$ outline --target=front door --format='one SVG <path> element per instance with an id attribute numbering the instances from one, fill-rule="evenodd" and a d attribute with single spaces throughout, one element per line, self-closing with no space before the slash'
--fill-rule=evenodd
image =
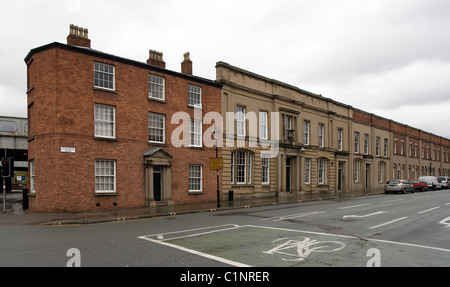
<path id="1" fill-rule="evenodd" d="M 158 202 L 162 201 L 162 197 L 161 178 L 161 167 L 157 166 L 155 166 L 153 172 L 153 184 L 154 200 Z"/>
<path id="2" fill-rule="evenodd" d="M 286 192 L 290 192 L 291 190 L 291 159 L 292 158 L 288 157 L 286 159 Z"/>
<path id="3" fill-rule="evenodd" d="M 344 163 L 342 163 L 340 162 L 338 166 L 338 190 L 341 191 L 342 191 L 343 181 L 343 175 Z"/>

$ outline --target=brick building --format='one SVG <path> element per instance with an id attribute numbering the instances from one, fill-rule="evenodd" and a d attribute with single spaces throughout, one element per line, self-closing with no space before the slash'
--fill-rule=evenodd
<path id="1" fill-rule="evenodd" d="M 105 53 L 92 49 L 87 30 L 71 25 L 67 44 L 53 43 L 33 49 L 26 55 L 29 134 L 30 210 L 50 212 L 149 206 L 211 202 L 216 201 L 216 171 L 209 171 L 209 159 L 216 156 L 215 147 L 208 147 L 204 145 L 203 134 L 207 139 L 213 128 L 214 122 L 206 124 L 201 121 L 208 112 L 221 112 L 221 87 L 216 82 L 192 75 L 192 64 L 189 53 L 185 54 L 180 73 L 165 69 L 162 53 L 151 50 L 147 63 L 139 62 Z"/>

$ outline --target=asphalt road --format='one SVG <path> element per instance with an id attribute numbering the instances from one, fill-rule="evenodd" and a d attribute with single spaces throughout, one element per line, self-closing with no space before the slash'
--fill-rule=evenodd
<path id="1" fill-rule="evenodd" d="M 441 190 L 422 193 L 380 195 L 333 201 L 321 201 L 243 209 L 102 224 L 71 226 L 56 226 L 0 227 L 0 266 L 47 266 L 64 267 L 69 263 L 84 266 L 173 266 L 177 267 L 282 266 L 399 266 L 450 266 L 450 190 Z"/>

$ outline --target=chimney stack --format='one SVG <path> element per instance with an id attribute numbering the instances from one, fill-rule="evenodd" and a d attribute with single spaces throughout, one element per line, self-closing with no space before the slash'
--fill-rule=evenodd
<path id="1" fill-rule="evenodd" d="M 164 69 L 166 68 L 166 64 L 163 60 L 163 53 L 152 50 L 150 50 L 149 53 L 149 59 L 147 60 L 147 64 L 150 65 L 156 66 Z"/>
<path id="2" fill-rule="evenodd" d="M 181 71 L 183 74 L 192 75 L 193 75 L 193 65 L 191 60 L 190 59 L 190 53 L 188 52 L 184 54 L 184 60 L 181 64 Z"/>
<path id="3" fill-rule="evenodd" d="M 91 41 L 88 37 L 88 29 L 82 28 L 83 27 L 74 26 L 72 23 L 70 26 L 70 33 L 68 37 L 67 38 L 67 43 L 68 45 L 84 47 L 91 48 Z"/>

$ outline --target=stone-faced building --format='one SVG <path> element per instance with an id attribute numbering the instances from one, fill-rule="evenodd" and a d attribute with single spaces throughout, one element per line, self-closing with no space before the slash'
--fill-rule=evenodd
<path id="1" fill-rule="evenodd" d="M 147 64 L 108 54 L 92 49 L 87 30 L 71 25 L 66 44 L 52 43 L 31 50 L 26 57 L 29 132 L 30 210 L 50 212 L 151 206 L 207 202 L 216 201 L 216 171 L 209 171 L 209 159 L 216 156 L 215 147 L 205 147 L 202 135 L 211 131 L 211 124 L 203 124 L 202 119 L 209 112 L 221 112 L 221 87 L 216 82 L 192 75 L 192 64 L 188 52 L 183 56 L 182 73 L 166 70 L 162 53 L 151 51 Z"/>
<path id="2" fill-rule="evenodd" d="M 222 110 L 224 115 L 229 113 L 224 122 L 224 145 L 222 150 L 224 159 L 223 182 L 223 190 L 225 195 L 232 189 L 235 198 L 282 197 L 289 195 L 334 197 L 383 192 L 386 181 L 394 178 L 413 179 L 423 175 L 448 176 L 450 171 L 450 162 L 449 158 L 450 140 L 360 110 L 317 94 L 312 93 L 279 81 L 262 76 L 219 61 L 216 65 L 216 81 L 222 85 Z"/>

